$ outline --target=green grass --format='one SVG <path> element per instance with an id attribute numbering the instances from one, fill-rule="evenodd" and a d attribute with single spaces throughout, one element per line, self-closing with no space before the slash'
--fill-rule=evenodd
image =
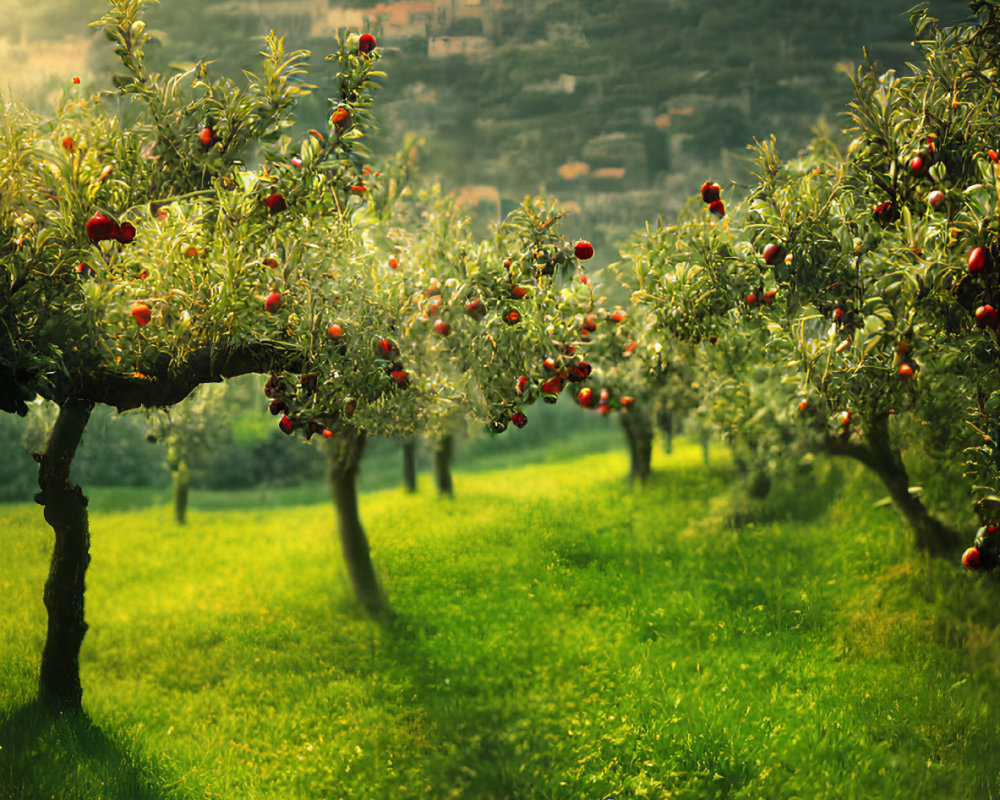
<path id="1" fill-rule="evenodd" d="M 642 489 L 627 488 L 625 454 L 614 452 L 497 471 L 457 474 L 455 501 L 434 498 L 426 475 L 415 497 L 395 490 L 365 494 L 361 511 L 396 615 L 381 625 L 358 618 L 335 545 L 330 504 L 194 508 L 188 527 L 177 527 L 164 503 L 141 511 L 94 511 L 82 671 L 88 720 L 49 720 L 31 705 L 45 621 L 41 600 L 50 536 L 34 506 L 1 506 L 0 615 L 0 798 L 134 798 L 145 800 L 336 798 L 986 798 L 1000 796 L 1000 618 L 997 584 L 911 554 L 900 522 L 876 501 L 864 476 L 850 473 L 838 502 L 826 507 L 820 492 L 798 499 L 812 516 L 732 527 L 719 499 L 730 479 L 724 470 L 705 471 L 698 447 L 682 443 L 671 457 L 656 453 L 654 478 Z"/>

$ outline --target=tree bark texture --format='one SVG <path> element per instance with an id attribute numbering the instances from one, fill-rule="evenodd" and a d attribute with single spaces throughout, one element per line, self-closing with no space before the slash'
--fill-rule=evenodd
<path id="1" fill-rule="evenodd" d="M 402 444 L 403 470 L 403 477 L 404 487 L 408 493 L 415 493 L 417 487 L 416 464 L 416 442 L 412 439 L 405 439 Z"/>
<path id="2" fill-rule="evenodd" d="M 369 544 L 359 517 L 356 479 L 365 442 L 365 433 L 351 428 L 344 428 L 333 438 L 328 446 L 328 476 L 338 520 L 338 529 L 344 559 L 355 596 L 370 616 L 379 617 L 388 610 L 388 603 L 375 573 L 370 554 Z"/>
<path id="3" fill-rule="evenodd" d="M 645 411 L 632 407 L 626 412 L 620 413 L 621 421 L 629 446 L 631 463 L 630 474 L 630 480 L 645 483 L 651 472 L 651 458 L 654 433 L 651 419 Z"/>
<path id="4" fill-rule="evenodd" d="M 41 663 L 39 693 L 42 703 L 66 712 L 82 712 L 82 690 L 79 668 L 79 654 L 87 628 L 84 616 L 85 574 L 90 561 L 87 501 L 80 488 L 69 481 L 71 465 L 93 408 L 93 402 L 67 399 L 62 405 L 44 451 L 39 460 L 39 493 L 35 499 L 43 508 L 44 517 L 53 530 L 55 537 L 49 575 L 44 588 L 44 601 L 48 614 L 48 628 Z"/>
<path id="5" fill-rule="evenodd" d="M 434 452 L 434 467 L 435 481 L 440 496 L 454 497 L 453 485 L 450 467 L 453 453 L 453 439 L 451 435 L 445 435 L 435 443 Z"/>
<path id="6" fill-rule="evenodd" d="M 892 444 L 889 432 L 887 416 L 879 416 L 865 421 L 864 428 L 865 442 L 857 442 L 842 438 L 831 438 L 826 441 L 825 449 L 832 454 L 852 457 L 871 469 L 884 484 L 897 511 L 913 532 L 914 542 L 917 547 L 933 555 L 944 556 L 952 555 L 963 547 L 959 534 L 933 516 L 919 498 L 910 492 L 910 480 L 898 448 Z"/>

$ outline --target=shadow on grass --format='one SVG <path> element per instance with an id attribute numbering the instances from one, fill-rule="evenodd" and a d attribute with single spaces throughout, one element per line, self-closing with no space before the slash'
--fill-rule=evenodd
<path id="1" fill-rule="evenodd" d="M 0 713 L 0 796 L 6 800 L 38 800 L 54 798 L 63 800 L 188 800 L 188 795 L 164 785 L 168 780 L 151 760 L 137 753 L 135 745 L 101 729 L 86 716 L 53 712 L 37 702 Z"/>

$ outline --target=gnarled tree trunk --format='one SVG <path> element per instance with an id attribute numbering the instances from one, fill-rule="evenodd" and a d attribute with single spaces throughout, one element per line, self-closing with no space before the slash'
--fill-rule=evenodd
<path id="1" fill-rule="evenodd" d="M 328 445 L 327 456 L 328 476 L 338 519 L 338 529 L 344 559 L 355 595 L 370 616 L 379 617 L 388 610 L 388 603 L 375 573 L 370 554 L 369 544 L 359 517 L 356 479 L 365 442 L 365 433 L 346 426 L 338 432 Z"/>
<path id="2" fill-rule="evenodd" d="M 408 493 L 412 493 L 416 492 L 417 485 L 416 476 L 416 442 L 412 439 L 405 439 L 402 444 L 403 470 L 403 477 L 404 487 Z"/>
<path id="3" fill-rule="evenodd" d="M 962 541 L 958 534 L 931 514 L 918 497 L 910 492 L 909 478 L 899 450 L 891 441 L 888 424 L 888 416 L 881 415 L 864 421 L 864 442 L 855 442 L 845 438 L 830 438 L 824 443 L 828 453 L 855 458 L 874 472 L 885 486 L 896 509 L 913 532 L 915 546 L 934 555 L 949 555 L 961 549 Z"/>
<path id="4" fill-rule="evenodd" d="M 663 449 L 666 454 L 672 454 L 673 449 L 674 417 L 673 413 L 662 408 L 657 415 L 657 424 L 663 436 Z"/>
<path id="5" fill-rule="evenodd" d="M 652 444 L 654 435 L 652 421 L 647 411 L 634 406 L 621 413 L 621 422 L 629 445 L 631 466 L 630 471 L 630 481 L 639 480 L 640 484 L 645 482 L 651 471 L 651 464 Z"/>
<path id="6" fill-rule="evenodd" d="M 89 524 L 86 499 L 79 486 L 70 483 L 70 468 L 94 405 L 90 401 L 68 400 L 62 404 L 44 451 L 39 458 L 39 491 L 35 500 L 42 506 L 45 519 L 54 531 L 55 539 L 49 574 L 44 590 L 44 601 L 48 614 L 48 624 L 40 671 L 39 695 L 42 702 L 61 711 L 82 712 L 82 689 L 79 670 L 79 653 L 88 626 L 84 617 L 85 574 L 89 563 Z"/>
<path id="7" fill-rule="evenodd" d="M 454 493 L 450 466 L 453 453 L 453 440 L 451 435 L 444 435 L 434 444 L 434 472 L 436 485 L 440 496 L 453 497 Z"/>

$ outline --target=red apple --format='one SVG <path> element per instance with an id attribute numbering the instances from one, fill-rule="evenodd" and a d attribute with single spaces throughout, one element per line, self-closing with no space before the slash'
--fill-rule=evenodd
<path id="1" fill-rule="evenodd" d="M 343 334 L 343 330 L 341 325 L 337 323 L 334 323 L 329 326 L 328 331 L 329 336 L 334 339 L 340 338 Z"/>
<path id="2" fill-rule="evenodd" d="M 389 356 L 395 352 L 398 352 L 396 345 L 392 341 L 382 337 L 376 344 L 376 352 L 383 357 Z"/>
<path id="3" fill-rule="evenodd" d="M 969 253 L 967 261 L 968 265 L 968 271 L 971 273 L 977 273 L 983 271 L 987 267 L 989 259 L 988 254 L 982 246 L 977 246 Z"/>
<path id="4" fill-rule="evenodd" d="M 777 293 L 777 290 L 771 290 L 761 295 L 760 302 L 765 305 L 771 305 L 776 297 Z"/>
<path id="5" fill-rule="evenodd" d="M 625 349 L 623 352 L 623 357 L 630 357 L 633 353 L 637 347 L 637 342 L 631 342 Z"/>
<path id="6" fill-rule="evenodd" d="M 587 387 L 582 387 L 577 394 L 577 402 L 584 407 L 590 407 L 594 401 L 593 392 L 591 388 Z"/>
<path id="7" fill-rule="evenodd" d="M 344 126 L 348 123 L 350 114 L 346 108 L 340 107 L 334 110 L 331 116 L 331 125 L 339 128 Z"/>
<path id="8" fill-rule="evenodd" d="M 626 311 L 619 309 L 617 309 L 609 315 L 609 319 L 614 323 L 618 324 L 622 322 L 626 317 Z"/>
<path id="9" fill-rule="evenodd" d="M 466 304 L 466 313 L 475 319 L 481 319 L 486 313 L 486 308 L 482 301 L 478 298 L 470 301 Z"/>
<path id="10" fill-rule="evenodd" d="M 400 388 L 404 389 L 409 386 L 409 376 L 404 370 L 393 370 L 389 372 L 390 376 Z"/>
<path id="11" fill-rule="evenodd" d="M 60 143 L 62 147 L 69 152 L 75 152 L 75 144 L 74 139 L 70 136 L 65 136 Z"/>
<path id="12" fill-rule="evenodd" d="M 746 296 L 745 300 L 747 307 L 753 307 L 758 302 L 758 297 L 755 293 L 751 293 Z"/>
<path id="13" fill-rule="evenodd" d="M 725 217 L 725 208 L 724 203 L 720 200 L 714 200 L 709 205 L 709 211 L 714 215 L 720 218 Z"/>
<path id="14" fill-rule="evenodd" d="M 521 316 L 519 312 L 515 310 L 510 310 L 504 314 L 503 318 L 504 322 L 510 325 L 516 324 L 521 321 Z"/>
<path id="15" fill-rule="evenodd" d="M 527 388 L 529 384 L 529 380 L 527 376 L 523 375 L 518 378 L 516 385 L 516 392 L 519 396 L 523 394 Z"/>
<path id="16" fill-rule="evenodd" d="M 529 293 L 528 289 L 517 286 L 512 286 L 510 289 L 510 296 L 515 299 L 521 299 Z"/>
<path id="17" fill-rule="evenodd" d="M 276 214 L 286 209 L 287 205 L 285 199 L 282 194 L 276 192 L 268 196 L 264 201 L 265 206 L 270 214 Z"/>
<path id="18" fill-rule="evenodd" d="M 75 272 L 83 277 L 88 278 L 94 277 L 96 275 L 96 271 L 86 263 L 82 262 L 74 268 Z"/>
<path id="19" fill-rule="evenodd" d="M 287 435 L 292 433 L 294 426 L 292 419 L 285 413 L 279 421 L 279 427 L 281 431 Z"/>
<path id="20" fill-rule="evenodd" d="M 437 319 L 433 325 L 434 332 L 442 336 L 447 336 L 451 333 L 451 328 L 450 324 L 443 320 Z"/>
<path id="21" fill-rule="evenodd" d="M 399 265 L 397 258 L 394 256 L 390 256 L 388 260 L 388 266 L 394 270 L 398 269 Z"/>
<path id="22" fill-rule="evenodd" d="M 934 190 L 927 195 L 927 200 L 932 209 L 936 211 L 940 209 L 944 204 L 947 198 L 944 192 L 939 190 Z"/>
<path id="23" fill-rule="evenodd" d="M 907 362 L 904 362 L 899 365 L 898 370 L 898 374 L 903 377 L 912 377 L 914 374 L 914 369 L 911 363 Z"/>
<path id="24" fill-rule="evenodd" d="M 622 396 L 619 401 L 621 406 L 624 408 L 630 407 L 634 402 L 634 398 L 630 396 Z"/>
<path id="25" fill-rule="evenodd" d="M 783 255 L 783 251 L 781 245 L 772 242 L 768 244 L 763 248 L 762 255 L 765 261 L 769 265 L 773 265 L 781 259 Z"/>
<path id="26" fill-rule="evenodd" d="M 594 253 L 594 249 L 591 243 L 584 240 L 582 240 L 577 242 L 574 248 L 574 253 L 577 259 L 582 260 L 587 260 L 593 257 Z"/>
<path id="27" fill-rule="evenodd" d="M 528 419 L 524 413 L 520 412 L 516 412 L 511 418 L 511 422 L 519 429 L 525 427 L 528 421 Z"/>
<path id="28" fill-rule="evenodd" d="M 962 557 L 962 566 L 968 569 L 975 570 L 979 568 L 980 564 L 980 554 L 978 548 L 974 547 L 969 547 L 964 553 Z"/>
<path id="29" fill-rule="evenodd" d="M 91 241 L 95 243 L 105 240 L 111 239 L 115 237 L 118 227 L 114 221 L 102 213 L 97 213 L 89 219 L 86 225 L 86 232 Z"/>
<path id="30" fill-rule="evenodd" d="M 909 163 L 910 171 L 915 175 L 920 176 L 925 173 L 927 166 L 926 159 L 921 155 L 917 155 L 912 158 Z"/>
<path id="31" fill-rule="evenodd" d="M 998 322 L 1000 322 L 1000 313 L 992 305 L 984 304 L 976 309 L 975 314 L 975 318 L 978 323 L 985 327 L 996 327 Z"/>
<path id="32" fill-rule="evenodd" d="M 208 148 L 211 146 L 215 139 L 214 134 L 211 128 L 206 126 L 207 127 L 202 128 L 198 135 L 198 138 L 203 147 Z"/>
<path id="33" fill-rule="evenodd" d="M 145 326 L 151 321 L 151 308 L 144 302 L 140 301 L 136 301 L 133 305 L 130 312 L 138 326 Z"/>
<path id="34" fill-rule="evenodd" d="M 553 395 L 557 395 L 564 389 L 564 380 L 557 376 L 549 379 L 541 385 L 541 390 L 543 394 Z"/>
<path id="35" fill-rule="evenodd" d="M 129 244 L 134 240 L 136 233 L 136 227 L 131 223 L 126 221 L 119 225 L 115 237 L 117 241 L 123 244 Z"/>
<path id="36" fill-rule="evenodd" d="M 264 306 L 266 311 L 270 313 L 277 311 L 281 304 L 282 298 L 280 293 L 276 291 L 272 291 L 265 300 Z"/>
<path id="37" fill-rule="evenodd" d="M 800 413 L 804 412 L 808 409 L 809 405 L 808 399 L 802 399 L 798 405 L 798 409 Z"/>
<path id="38" fill-rule="evenodd" d="M 366 33 L 361 35 L 358 41 L 358 51 L 363 54 L 367 54 L 374 50 L 376 46 L 376 39 L 371 33 Z"/>
<path id="39" fill-rule="evenodd" d="M 711 181 L 706 181 L 701 187 L 701 197 L 705 203 L 712 203 L 719 200 L 721 191 L 720 185 Z"/>

